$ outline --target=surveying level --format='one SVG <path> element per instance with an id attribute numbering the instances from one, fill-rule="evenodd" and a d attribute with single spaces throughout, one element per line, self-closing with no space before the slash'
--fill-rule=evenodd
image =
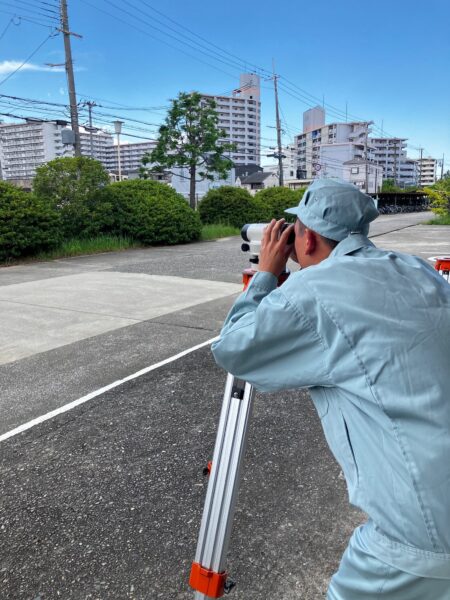
<path id="1" fill-rule="evenodd" d="M 242 227 L 241 232 L 241 236 L 244 242 L 241 246 L 242 251 L 252 253 L 248 261 L 256 266 L 259 262 L 259 256 L 261 249 L 261 243 L 265 227 L 269 224 L 265 223 L 256 223 L 254 224 L 247 224 Z M 243 278 L 244 292 L 247 288 L 253 275 L 257 272 L 255 268 L 249 267 L 243 271 Z M 287 269 L 278 277 L 278 286 L 280 286 L 288 277 L 290 273 Z M 295 240 L 295 234 L 293 230 L 288 239 L 288 244 L 293 244 Z M 281 226 L 280 235 L 291 224 L 285 223 Z"/>
<path id="2" fill-rule="evenodd" d="M 249 260 L 251 263 L 258 264 L 262 238 L 264 234 L 264 230 L 268 223 L 255 223 L 253 224 L 247 224 L 242 227 L 241 232 L 241 236 L 245 243 L 244 242 L 241 246 L 242 251 L 251 253 L 251 256 Z M 295 234 L 293 230 L 288 239 L 288 244 L 293 244 L 295 240 Z M 290 223 L 284 223 L 281 228 L 280 235 L 285 229 L 291 225 Z"/>
<path id="3" fill-rule="evenodd" d="M 212 461 L 204 470 L 204 474 L 210 474 L 195 558 L 191 570 L 189 584 L 195 591 L 194 600 L 203 600 L 207 598 L 219 598 L 231 591 L 235 584 L 229 577 L 224 567 L 231 534 L 234 514 L 241 478 L 242 465 L 244 459 L 255 390 L 249 383 L 228 374 L 226 382 L 221 412 Z M 252 267 L 243 271 L 243 282 L 245 290 L 256 272 Z M 278 285 L 284 282 L 290 274 L 286 272 L 279 277 Z M 256 260 L 250 259 L 253 264 L 258 264 L 259 249 L 253 256 Z M 246 227 L 257 227 L 262 229 L 267 224 L 259 224 Z"/>

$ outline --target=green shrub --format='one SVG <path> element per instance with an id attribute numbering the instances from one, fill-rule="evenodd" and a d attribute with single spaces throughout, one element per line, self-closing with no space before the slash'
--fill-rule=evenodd
<path id="1" fill-rule="evenodd" d="M 295 191 L 285 187 L 272 187 L 256 192 L 255 199 L 259 200 L 264 206 L 268 216 L 268 220 L 285 218 L 289 222 L 294 222 L 295 216 L 284 213 L 285 209 L 293 207 L 298 205 L 305 189 L 295 190 Z"/>
<path id="2" fill-rule="evenodd" d="M 146 245 L 159 244 L 171 244 L 184 243 L 199 239 L 201 231 L 201 222 L 198 214 L 191 209 L 185 199 L 166 184 L 149 180 L 129 180 L 111 184 L 99 192 L 87 202 L 90 220 L 85 229 L 85 235 L 89 236 L 105 234 L 129 237 Z"/>
<path id="3" fill-rule="evenodd" d="M 65 157 L 57 158 L 37 168 L 33 184 L 33 191 L 39 198 L 46 202 L 53 208 L 57 210 L 60 216 L 64 237 L 76 237 L 82 234 L 89 220 L 89 215 L 86 204 L 98 190 L 109 184 L 109 176 L 102 164 L 98 161 L 88 157 L 81 156 L 79 157 Z"/>
<path id="4" fill-rule="evenodd" d="M 4 261 L 22 256 L 31 255 L 37 252 L 50 249 L 57 246 L 61 240 L 59 217 L 52 208 L 32 194 L 19 189 L 9 183 L 0 181 L 0 260 Z"/>
<path id="5" fill-rule="evenodd" d="M 235 227 L 240 228 L 247 223 L 267 221 L 268 216 L 263 204 L 245 189 L 231 186 L 223 186 L 216 189 L 212 189 L 204 196 L 199 205 L 199 211 L 201 219 L 204 224 L 223 224 Z"/>

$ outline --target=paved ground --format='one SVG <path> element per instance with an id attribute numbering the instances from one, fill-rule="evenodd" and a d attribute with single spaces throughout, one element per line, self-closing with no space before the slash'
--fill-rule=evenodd
<path id="1" fill-rule="evenodd" d="M 16 600 L 193 598 L 185 582 L 194 555 L 206 483 L 200 471 L 212 453 L 225 376 L 214 364 L 207 346 L 99 396 L 74 409 L 0 442 L 0 597 Z M 236 238 L 217 242 L 140 250 L 0 269 L 0 329 L 4 332 L 0 350 L 0 436 L 25 422 L 215 336 L 237 290 L 245 261 Z M 314 600 L 323 599 L 328 579 L 337 565 L 351 530 L 364 516 L 348 507 L 344 483 L 323 439 L 320 423 L 305 392 L 258 395 L 230 552 L 229 569 L 239 585 L 232 593 L 235 600 L 264 600 L 268 598 Z M 381 216 L 371 229 L 376 245 L 413 252 L 424 257 L 450 252 L 450 229 L 443 227 L 414 226 L 424 215 Z"/>

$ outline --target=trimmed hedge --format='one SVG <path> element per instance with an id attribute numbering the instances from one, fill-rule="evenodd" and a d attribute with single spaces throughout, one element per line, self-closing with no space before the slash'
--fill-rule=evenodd
<path id="1" fill-rule="evenodd" d="M 108 173 L 100 162 L 89 157 L 82 156 L 78 157 L 61 157 L 50 161 L 37 168 L 33 184 L 33 190 L 35 195 L 47 203 L 60 214 L 63 235 L 67 238 L 79 236 L 90 219 L 85 203 L 99 190 L 106 187 L 110 182 Z"/>
<path id="2" fill-rule="evenodd" d="M 118 235 L 128 237 L 147 245 L 158 244 L 171 244 L 184 243 L 199 239 L 201 232 L 201 222 L 198 214 L 191 209 L 185 199 L 166 184 L 160 182 L 148 180 L 128 180 L 111 184 L 102 190 L 98 191 L 86 204 L 89 215 L 89 221 L 86 225 L 83 233 L 87 236 L 102 234 Z"/>
<path id="3" fill-rule="evenodd" d="M 287 222 L 295 222 L 295 216 L 284 213 L 285 209 L 293 207 L 298 205 L 302 197 L 305 190 L 303 189 L 295 191 L 285 187 L 271 187 L 257 192 L 254 197 L 265 206 L 268 217 L 268 220 L 285 218 Z"/>
<path id="4" fill-rule="evenodd" d="M 222 224 L 240 228 L 247 223 L 262 222 L 266 222 L 268 218 L 267 212 L 263 204 L 257 198 L 253 196 L 245 189 L 231 186 L 222 186 L 218 188 L 209 190 L 199 204 L 198 208 L 201 220 L 205 224 Z"/>
<path id="5" fill-rule="evenodd" d="M 9 183 L 0 181 L 0 261 L 6 261 L 13 258 L 30 255 L 56 247 L 61 241 L 60 220 L 56 212 L 49 205 L 32 194 L 24 191 Z"/>

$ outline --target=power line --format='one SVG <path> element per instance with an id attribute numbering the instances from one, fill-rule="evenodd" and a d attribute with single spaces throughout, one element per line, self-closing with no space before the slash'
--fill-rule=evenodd
<path id="1" fill-rule="evenodd" d="M 124 0 L 125 4 L 137 12 L 135 14 L 111 2 L 109 4 L 140 22 L 144 22 L 147 26 L 191 48 L 195 51 L 204 53 L 206 48 L 208 58 L 215 60 L 234 68 L 246 69 L 249 62 L 208 41 L 155 8 L 147 2 L 141 0 L 142 4 L 168 21 L 175 24 L 177 28 L 189 32 L 189 37 L 159 19 L 151 18 L 165 28 L 179 35 L 183 35 L 189 42 L 164 31 L 145 20 L 142 16 L 151 16 L 134 4 Z M 288 79 L 283 77 L 284 91 L 290 95 L 310 106 L 321 102 L 318 97 L 304 90 Z M 167 45 L 189 56 L 225 73 L 229 76 L 233 75 L 216 66 L 206 62 L 178 47 L 171 45 L 165 40 L 160 39 L 124 20 L 83 0 L 87 4 L 116 19 Z M 344 119 L 344 112 L 328 103 L 324 103 L 329 113 L 340 119 Z M 254 70 L 269 75 L 268 70 L 253 63 Z M 193 39 L 192 35 L 220 51 L 218 52 Z M 358 122 L 365 122 L 369 120 L 349 115 Z M 376 124 L 373 129 L 382 131 Z M 226 54 L 231 58 L 226 58 Z"/>
<path id="2" fill-rule="evenodd" d="M 39 11 L 43 11 L 52 15 L 56 15 L 56 17 L 52 17 L 59 21 L 58 10 L 50 10 L 45 7 L 41 8 L 35 4 L 37 3 L 28 2 L 27 0 L 15 0 L 16 3 L 24 5 L 28 8 L 27 9 L 28 11 L 30 6 L 33 9 L 38 9 Z M 48 15 L 43 15 L 46 16 Z"/>
<path id="3" fill-rule="evenodd" d="M 196 56 L 191 54 L 180 48 L 171 44 L 165 40 L 159 38 L 151 34 L 147 31 L 139 27 L 134 24 L 124 20 L 120 17 L 113 14 L 92 4 L 86 0 L 80 0 L 85 4 L 117 20 L 122 23 L 127 25 L 133 28 L 147 36 L 178 51 L 179 51 L 192 58 L 198 61 L 224 73 L 228 76 L 234 79 L 236 78 L 236 75 L 228 73 L 228 72 Z"/>
<path id="4" fill-rule="evenodd" d="M 6 98 L 14 100 L 22 101 L 27 103 L 31 103 L 47 105 L 54 106 L 63 107 L 67 107 L 67 105 L 65 104 L 46 101 L 32 99 L 30 98 L 26 98 L 8 95 L 4 94 L 0 94 L 0 98 Z"/>
<path id="5" fill-rule="evenodd" d="M 25 60 L 22 64 L 18 67 L 0 82 L 0 85 L 2 85 L 8 80 L 24 66 L 40 49 L 50 38 L 55 37 L 56 34 L 49 34 L 39 45 Z"/>
<path id="6" fill-rule="evenodd" d="M 163 34 L 194 49 L 196 51 L 198 51 L 198 47 L 206 50 L 210 57 L 229 66 L 242 70 L 244 63 L 239 57 L 237 61 L 223 56 L 223 52 L 219 53 L 204 44 L 197 42 L 185 34 L 181 33 L 169 25 L 165 24 L 160 20 L 155 18 L 155 17 L 133 5 L 129 0 L 122 0 L 123 3 L 132 8 L 138 10 L 141 14 L 149 17 L 152 21 L 160 24 L 165 28 L 178 34 L 175 36 L 151 24 L 147 21 L 145 21 L 150 27 Z M 195 44 L 194 46 L 188 42 L 184 41 L 187 39 Z M 129 14 L 132 14 L 123 9 L 119 9 Z M 180 35 L 184 36 L 180 39 L 178 36 Z M 109 3 L 114 5 L 112 2 Z M 144 2 L 146 6 L 148 5 Z M 209 45 L 212 45 L 208 42 Z"/>
<path id="7" fill-rule="evenodd" d="M 0 12 L 4 14 L 10 15 L 14 18 L 18 19 L 20 23 L 16 23 L 14 24 L 18 26 L 20 25 L 22 21 L 29 22 L 39 26 L 45 27 L 47 29 L 54 30 L 55 28 L 54 26 L 48 23 L 44 23 L 40 22 L 35 19 L 29 18 L 20 14 L 13 12 L 9 10 L 4 10 L 0 9 Z"/>
<path id="8" fill-rule="evenodd" d="M 13 25 L 14 20 L 15 19 L 11 18 L 4 29 L 0 35 L 0 41 L 4 36 L 9 28 L 12 23 Z"/>
<path id="9" fill-rule="evenodd" d="M 3 5 L 9 6 L 10 7 L 14 9 L 19 8 L 21 12 L 25 12 L 26 16 L 30 16 L 29 14 L 30 12 L 32 17 L 46 18 L 54 20 L 57 22 L 60 20 L 56 17 L 51 16 L 35 10 L 31 10 L 27 7 L 21 6 L 19 4 L 18 8 L 16 5 L 9 2 L 4 2 L 3 0 Z M 20 0 L 16 0 L 16 2 L 20 2 Z"/>
<path id="10" fill-rule="evenodd" d="M 188 28 L 174 20 L 155 8 L 147 2 L 143 0 L 141 0 L 142 3 L 153 11 L 162 16 L 169 21 L 177 25 L 181 29 L 188 32 L 199 39 L 205 42 L 211 46 L 217 48 L 221 53 L 237 59 L 245 65 L 256 67 L 256 70 L 259 70 L 265 73 L 265 75 L 270 77 L 271 73 L 267 70 L 262 68 L 255 64 L 250 63 L 242 59 L 236 55 L 231 53 L 197 34 Z"/>

